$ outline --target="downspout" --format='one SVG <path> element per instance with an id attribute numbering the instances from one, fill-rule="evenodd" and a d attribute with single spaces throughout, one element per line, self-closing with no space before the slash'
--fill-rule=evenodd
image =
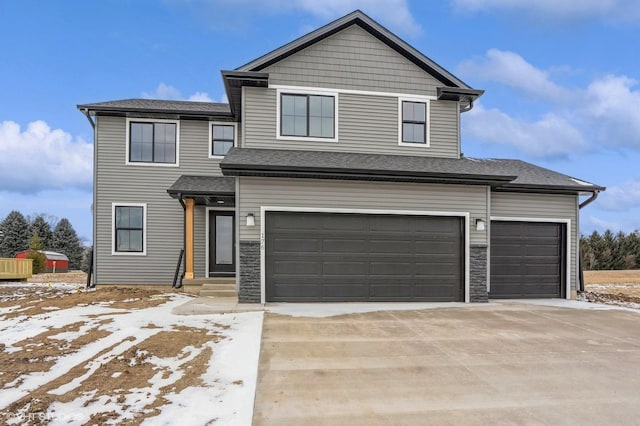
<path id="1" fill-rule="evenodd" d="M 583 293 L 585 289 L 584 284 L 583 266 L 582 261 L 582 255 L 580 247 L 578 247 L 579 277 L 579 291 Z M 599 191 L 593 191 L 591 196 L 583 202 L 579 204 L 579 211 L 596 200 L 599 194 Z"/>
<path id="2" fill-rule="evenodd" d="M 183 209 L 183 253 L 186 248 L 186 206 L 184 202 L 182 193 L 178 193 L 178 199 Z M 183 255 L 183 273 L 180 277 L 179 282 L 177 283 L 175 288 L 182 288 L 182 279 L 184 275 L 184 271 L 186 270 L 186 260 Z"/>
<path id="3" fill-rule="evenodd" d="M 97 254 L 96 245 L 97 230 L 96 221 L 97 223 L 96 214 L 96 193 L 97 171 L 97 135 L 96 122 L 91 117 L 90 110 L 86 108 L 82 110 L 82 112 L 90 123 L 93 131 L 93 160 L 92 205 L 92 238 L 91 259 L 87 276 L 86 289 L 95 288 L 95 275 L 94 270 L 96 263 Z"/>
<path id="4" fill-rule="evenodd" d="M 90 113 L 88 109 L 83 109 L 82 111 L 83 113 L 86 117 L 93 129 L 95 130 L 96 125 L 95 124 L 90 115 Z"/>

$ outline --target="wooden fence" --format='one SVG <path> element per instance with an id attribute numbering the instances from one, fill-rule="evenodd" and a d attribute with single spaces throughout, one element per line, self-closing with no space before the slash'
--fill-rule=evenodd
<path id="1" fill-rule="evenodd" d="M 24 279 L 32 277 L 33 268 L 32 265 L 33 259 L 0 258 L 0 279 Z"/>

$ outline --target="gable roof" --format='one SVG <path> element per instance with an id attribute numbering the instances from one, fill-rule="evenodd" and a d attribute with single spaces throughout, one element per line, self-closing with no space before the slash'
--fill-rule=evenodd
<path id="1" fill-rule="evenodd" d="M 472 88 L 445 69 L 413 47 L 361 11 L 357 10 L 301 37 L 250 62 L 236 69 L 236 71 L 260 71 L 273 64 L 352 25 L 358 25 L 422 69 L 436 78 L 446 86 L 468 89 Z"/>
<path id="2" fill-rule="evenodd" d="M 140 99 L 135 98 L 120 100 L 76 105 L 78 109 L 93 112 L 120 113 L 133 112 L 156 113 L 188 115 L 211 116 L 231 115 L 229 104 L 206 102 L 179 101 L 148 99 Z"/>
<path id="3" fill-rule="evenodd" d="M 239 148 L 232 148 L 220 165 L 225 176 L 253 176 L 296 177 L 324 179 L 368 180 L 438 183 L 450 183 L 490 185 L 496 189 L 547 192 L 577 193 L 604 190 L 602 187 L 518 160 L 459 158 L 461 159 L 432 157 L 312 151 Z"/>

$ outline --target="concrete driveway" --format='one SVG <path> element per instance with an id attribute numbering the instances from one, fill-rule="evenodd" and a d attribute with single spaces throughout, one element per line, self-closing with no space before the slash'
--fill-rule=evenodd
<path id="1" fill-rule="evenodd" d="M 311 424 L 315 425 L 492 424 L 638 424 L 640 420 L 640 313 L 617 310 L 574 309 L 514 303 L 493 303 L 439 309 L 364 313 L 323 318 L 294 317 L 265 312 L 253 424 L 294 425 Z"/>

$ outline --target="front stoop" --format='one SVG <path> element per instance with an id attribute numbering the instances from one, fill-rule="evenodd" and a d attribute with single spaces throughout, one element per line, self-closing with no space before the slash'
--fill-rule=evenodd
<path id="1" fill-rule="evenodd" d="M 225 278 L 203 278 L 187 279 L 183 280 L 183 285 L 189 286 L 200 285 L 199 296 L 204 297 L 227 298 L 232 298 L 237 300 L 236 280 L 233 278 L 223 277 Z"/>

